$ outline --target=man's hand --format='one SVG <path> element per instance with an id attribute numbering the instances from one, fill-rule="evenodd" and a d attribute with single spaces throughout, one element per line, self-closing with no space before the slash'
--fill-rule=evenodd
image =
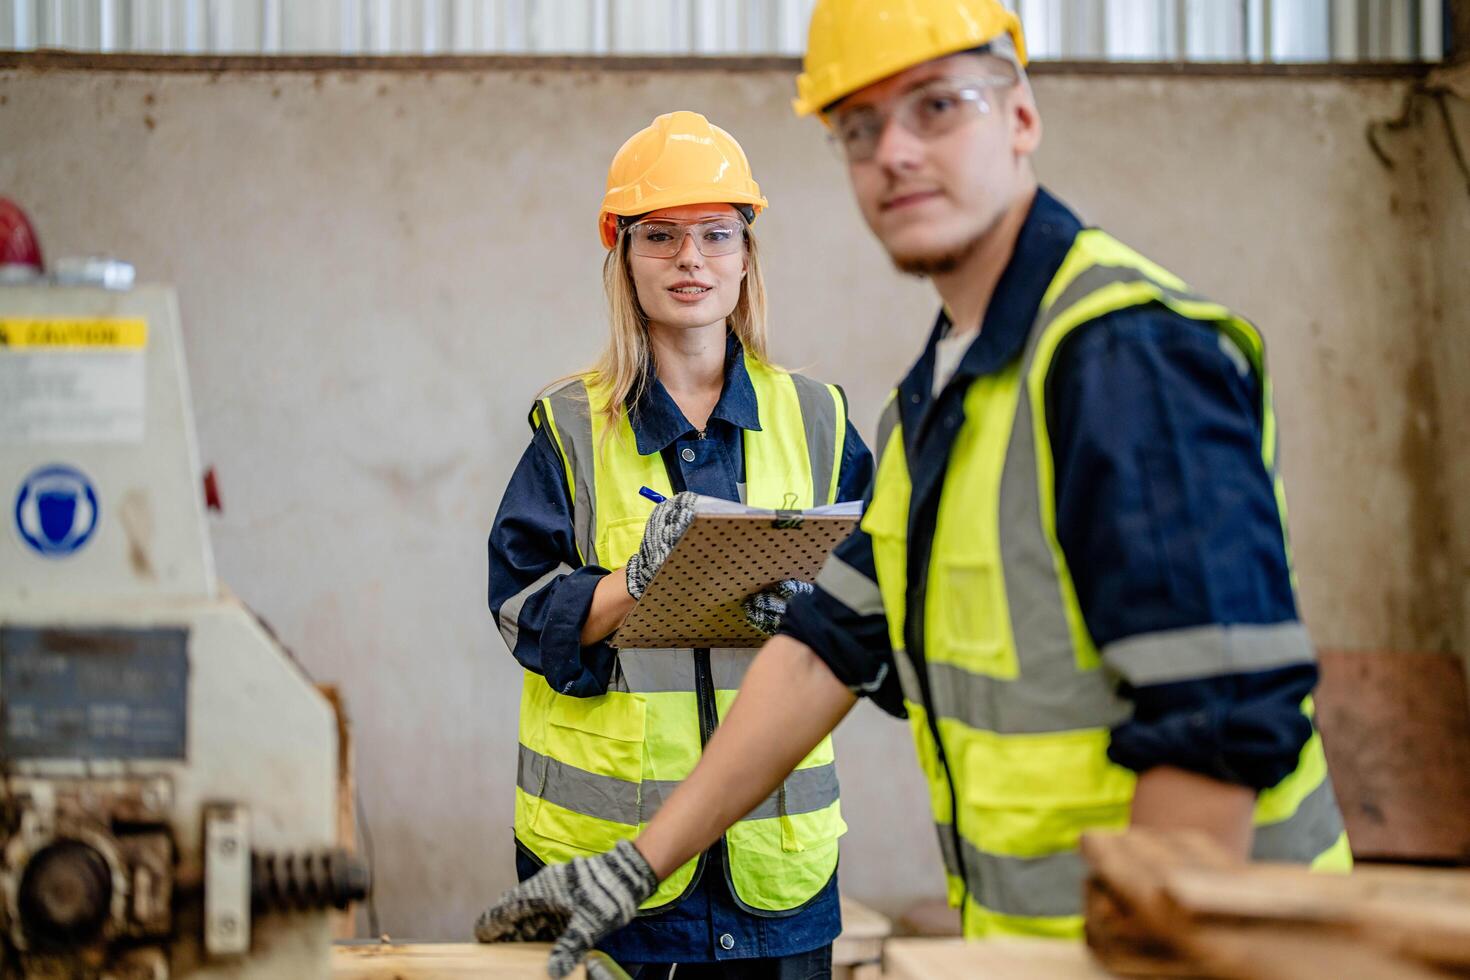
<path id="1" fill-rule="evenodd" d="M 788 601 L 796 596 L 812 592 L 814 587 L 811 583 L 793 579 L 783 581 L 771 588 L 747 597 L 743 606 L 747 622 L 756 630 L 768 636 L 776 634 L 786 611 Z"/>
<path id="2" fill-rule="evenodd" d="M 1250 860 L 1254 830 L 1252 821 L 1257 794 L 1250 787 L 1222 782 L 1213 778 L 1170 766 L 1160 766 L 1140 774 L 1133 799 L 1131 826 L 1172 830 L 1198 830 L 1210 835 L 1239 860 Z"/>
<path id="3" fill-rule="evenodd" d="M 659 881 L 650 866 L 631 842 L 621 841 L 614 849 L 603 854 L 545 868 L 510 891 L 480 915 L 474 933 L 480 942 L 554 942 L 547 969 L 551 977 L 563 978 L 587 957 L 597 943 L 632 920 L 640 904 L 655 892 Z M 611 976 L 596 959 L 587 960 L 588 975 L 595 980 L 607 980 Z"/>
<path id="4" fill-rule="evenodd" d="M 647 586 L 679 540 L 687 530 L 694 517 L 696 494 L 684 491 L 656 505 L 648 521 L 639 551 L 629 558 L 625 570 L 628 592 L 635 599 L 641 598 Z"/>

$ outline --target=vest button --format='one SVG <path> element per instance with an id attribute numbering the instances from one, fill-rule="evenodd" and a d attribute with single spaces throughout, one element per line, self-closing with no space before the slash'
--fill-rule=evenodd
<path id="1" fill-rule="evenodd" d="M 735 941 L 733 935 L 726 933 L 719 936 L 719 943 L 722 949 L 729 951 L 735 947 Z"/>
<path id="2" fill-rule="evenodd" d="M 684 462 L 689 463 L 693 463 L 696 457 L 695 451 L 691 448 L 687 447 L 681 451 L 680 455 Z"/>

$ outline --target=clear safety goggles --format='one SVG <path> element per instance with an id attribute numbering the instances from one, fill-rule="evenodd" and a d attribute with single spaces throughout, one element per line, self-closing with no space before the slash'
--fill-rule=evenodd
<path id="1" fill-rule="evenodd" d="M 741 218 L 732 216 L 692 222 L 682 222 L 659 219 L 639 221 L 628 226 L 627 233 L 631 252 L 647 257 L 672 258 L 680 252 L 686 237 L 692 237 L 699 252 L 706 257 L 729 255 L 742 250 L 744 246 L 745 223 Z"/>
<path id="2" fill-rule="evenodd" d="M 853 163 L 866 162 L 873 158 L 890 118 L 911 134 L 926 140 L 942 136 L 979 117 L 990 113 L 994 106 L 990 93 L 995 90 L 1007 89 L 1019 83 L 1016 78 L 1003 76 L 977 76 L 958 78 L 939 78 L 916 87 L 895 98 L 886 109 L 871 105 L 860 105 L 845 109 L 840 106 L 827 116 L 831 126 L 831 140 L 846 160 Z"/>

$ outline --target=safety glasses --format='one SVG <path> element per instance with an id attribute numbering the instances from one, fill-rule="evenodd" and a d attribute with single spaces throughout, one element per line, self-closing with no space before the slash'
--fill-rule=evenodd
<path id="1" fill-rule="evenodd" d="M 744 245 L 744 223 L 739 217 L 709 219 L 695 222 L 681 222 L 657 219 L 640 221 L 630 225 L 627 231 L 631 252 L 647 257 L 672 258 L 680 252 L 686 237 L 692 237 L 699 252 L 706 257 L 729 255 L 740 251 Z"/>
<path id="2" fill-rule="evenodd" d="M 874 157 L 890 117 L 908 132 L 926 141 L 941 136 L 978 117 L 991 113 L 994 104 L 990 92 L 1015 86 L 1016 78 L 1001 76 L 978 76 L 958 78 L 940 78 L 915 87 L 893 100 L 887 110 L 871 105 L 860 105 L 845 109 L 840 107 L 827 116 L 831 126 L 830 138 L 845 159 L 853 163 L 868 162 Z"/>

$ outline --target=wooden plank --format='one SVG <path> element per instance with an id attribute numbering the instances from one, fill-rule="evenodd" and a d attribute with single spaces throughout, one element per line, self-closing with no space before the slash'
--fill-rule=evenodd
<path id="1" fill-rule="evenodd" d="M 1315 696 L 1317 719 L 1353 851 L 1359 858 L 1392 861 L 1470 863 L 1470 727 L 1470 708 L 1462 665 L 1456 656 L 1434 654 L 1320 652 L 1321 682 Z"/>
<path id="2" fill-rule="evenodd" d="M 1399 910 L 1428 919 L 1443 909 L 1457 913 L 1457 922 L 1470 940 L 1470 872 L 1402 867 L 1366 866 L 1348 874 L 1311 873 L 1299 865 L 1253 864 L 1236 869 L 1172 868 L 1164 872 L 1165 888 L 1173 899 L 1192 916 L 1211 915 L 1233 918 L 1270 918 L 1316 921 L 1351 918 L 1367 913 L 1374 916 L 1389 915 Z"/>
<path id="3" fill-rule="evenodd" d="M 897 927 L 900 934 L 911 937 L 936 938 L 960 937 L 962 933 L 962 921 L 959 909 L 950 907 L 947 900 L 941 896 L 917 901 L 900 916 Z"/>
<path id="4" fill-rule="evenodd" d="M 481 980 L 492 977 L 502 980 L 545 980 L 550 945 L 507 943 L 503 944 L 373 944 L 334 946 L 332 950 L 332 980 Z M 579 968 L 571 977 L 585 980 L 585 971 Z"/>
<path id="5" fill-rule="evenodd" d="M 1299 865 L 1250 865 L 1233 860 L 1206 836 L 1135 829 L 1122 835 L 1090 834 L 1082 839 L 1082 851 L 1091 869 L 1086 906 L 1087 941 L 1104 965 L 1117 972 L 1137 976 L 1193 975 L 1225 980 L 1271 976 L 1283 980 L 1311 980 L 1323 976 L 1368 976 L 1406 980 L 1441 976 L 1437 969 L 1470 970 L 1470 873 L 1416 869 L 1373 868 L 1347 875 L 1314 873 Z"/>
<path id="6" fill-rule="evenodd" d="M 843 930 L 833 945 L 833 965 L 840 967 L 849 967 L 863 964 L 880 962 L 885 940 L 892 934 L 892 925 L 887 917 L 853 900 L 843 897 L 841 903 Z"/>
<path id="7" fill-rule="evenodd" d="M 1361 938 L 1394 953 L 1447 967 L 1470 969 L 1470 873 L 1406 868 L 1365 869 L 1350 875 L 1312 874 L 1299 867 L 1262 865 L 1231 871 L 1195 868 L 1171 868 L 1164 874 L 1167 894 L 1193 920 L 1211 919 L 1234 924 L 1270 921 L 1283 927 L 1294 925 L 1352 939 Z"/>
<path id="8" fill-rule="evenodd" d="M 1041 940 L 999 939 L 970 943 L 953 939 L 901 939 L 889 941 L 885 949 L 885 979 L 893 980 L 1042 980 L 1107 980 L 1116 976 L 1099 966 L 1080 943 Z"/>
<path id="9" fill-rule="evenodd" d="M 1192 964 L 1187 976 L 1223 980 L 1321 980 L 1325 978 L 1372 978 L 1376 980 L 1443 980 L 1444 974 L 1425 966 L 1402 959 L 1389 952 L 1346 937 L 1286 926 L 1241 927 L 1237 926 L 1215 926 L 1190 929 L 1180 942 Z"/>

